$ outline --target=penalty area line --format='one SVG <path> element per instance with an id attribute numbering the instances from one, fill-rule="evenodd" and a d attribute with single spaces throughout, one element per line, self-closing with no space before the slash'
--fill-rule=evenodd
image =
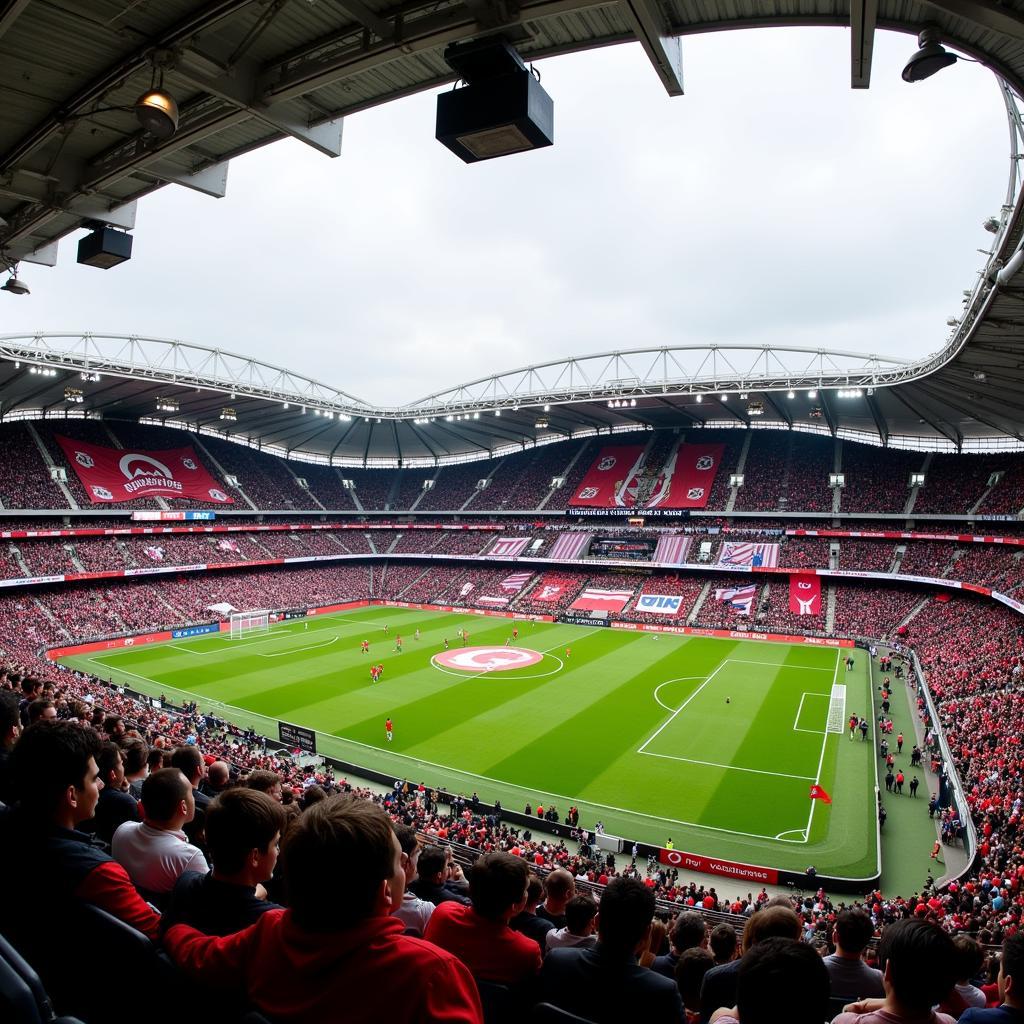
<path id="1" fill-rule="evenodd" d="M 750 768 L 734 765 L 689 758 L 680 756 L 641 750 L 638 753 L 682 762 L 744 772 L 813 782 L 815 777 L 790 774 Z"/>

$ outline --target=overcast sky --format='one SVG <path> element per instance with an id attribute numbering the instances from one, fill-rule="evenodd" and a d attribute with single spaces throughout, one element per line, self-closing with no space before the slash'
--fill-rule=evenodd
<path id="1" fill-rule="evenodd" d="M 555 106 L 555 146 L 468 167 L 433 139 L 435 93 L 418 95 L 347 119 L 341 157 L 331 160 L 290 139 L 231 163 L 226 198 L 215 200 L 172 185 L 140 202 L 132 261 L 108 272 L 75 265 L 75 238 L 62 241 L 58 268 L 21 267 L 33 295 L 2 298 L 2 331 L 60 330 L 126 333 L 177 338 L 288 366 L 376 403 L 399 403 L 496 371 L 569 355 L 652 345 L 727 343 L 790 344 L 915 357 L 940 348 L 965 288 L 972 287 L 992 238 L 980 226 L 1004 201 L 1008 168 L 1006 119 L 994 77 L 965 61 L 914 87 L 901 82 L 899 70 L 916 45 L 912 36 L 878 33 L 870 91 L 849 89 L 849 31 L 836 29 L 772 29 L 684 38 L 685 97 L 669 99 L 638 44 L 547 60 L 538 66 Z"/>

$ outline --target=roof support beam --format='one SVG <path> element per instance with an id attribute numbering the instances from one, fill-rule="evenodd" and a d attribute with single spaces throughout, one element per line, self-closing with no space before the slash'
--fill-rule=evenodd
<path id="1" fill-rule="evenodd" d="M 13 25 L 19 16 L 29 4 L 30 0 L 0 0 L 0 37 L 2 37 Z"/>
<path id="2" fill-rule="evenodd" d="M 195 87 L 235 106 L 254 117 L 332 158 L 340 155 L 343 123 L 341 118 L 313 126 L 296 115 L 293 103 L 259 104 L 256 99 L 259 68 L 255 61 L 245 60 L 229 65 L 194 49 L 184 51 L 180 62 L 175 69 L 175 75 L 183 77 Z"/>
<path id="3" fill-rule="evenodd" d="M 872 395 L 868 395 L 866 399 L 868 407 L 883 445 L 888 445 L 889 431 L 884 418 L 881 414 L 878 406 L 877 399 Z"/>
<path id="4" fill-rule="evenodd" d="M 927 423 L 938 433 L 943 435 L 959 449 L 962 442 L 962 436 L 957 432 L 953 432 L 938 419 L 925 411 L 916 407 L 906 396 L 905 392 L 910 389 L 892 390 L 893 396 L 902 403 L 917 417 Z"/>
<path id="5" fill-rule="evenodd" d="M 227 175 L 230 161 L 224 161 L 191 173 L 185 172 L 173 167 L 169 162 L 159 162 L 149 165 L 139 172 L 140 176 L 153 178 L 160 181 L 174 183 L 215 198 L 223 198 L 226 194 Z"/>
<path id="6" fill-rule="evenodd" d="M 836 421 L 827 399 L 827 392 L 824 390 L 819 390 L 818 395 L 819 402 L 830 431 L 833 437 L 837 435 L 837 428 Z"/>
<path id="7" fill-rule="evenodd" d="M 1018 40 L 1024 40 L 1024 18 L 1005 7 L 982 0 L 921 0 L 925 5 L 966 20 L 979 27 L 1011 37 Z"/>
<path id="8" fill-rule="evenodd" d="M 867 89 L 870 84 L 874 37 L 877 21 L 878 5 L 877 0 L 851 0 L 851 89 Z"/>
<path id="9" fill-rule="evenodd" d="M 792 416 L 785 407 L 775 400 L 769 392 L 764 392 L 763 397 L 777 414 L 779 418 L 785 422 L 791 429 L 793 425 L 793 420 Z"/>
<path id="10" fill-rule="evenodd" d="M 660 5 L 652 0 L 623 0 L 622 9 L 666 90 L 670 96 L 679 96 L 684 94 L 681 43 L 680 36 L 669 35 L 669 27 Z"/>

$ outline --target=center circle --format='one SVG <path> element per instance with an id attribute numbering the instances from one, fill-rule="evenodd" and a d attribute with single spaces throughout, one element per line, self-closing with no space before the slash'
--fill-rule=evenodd
<path id="1" fill-rule="evenodd" d="M 529 649 L 501 646 L 474 646 L 445 651 L 435 655 L 433 660 L 439 666 L 471 673 L 507 671 L 531 666 L 541 661 L 544 656 L 539 652 Z"/>

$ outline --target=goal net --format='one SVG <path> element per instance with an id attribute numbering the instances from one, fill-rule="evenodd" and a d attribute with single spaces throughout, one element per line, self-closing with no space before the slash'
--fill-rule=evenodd
<path id="1" fill-rule="evenodd" d="M 844 732 L 846 700 L 846 684 L 833 684 L 830 696 L 830 703 L 826 727 L 826 733 L 840 733 Z"/>
<path id="2" fill-rule="evenodd" d="M 237 612 L 231 614 L 229 621 L 229 639 L 237 639 L 252 633 L 264 633 L 269 631 L 269 610 Z"/>

